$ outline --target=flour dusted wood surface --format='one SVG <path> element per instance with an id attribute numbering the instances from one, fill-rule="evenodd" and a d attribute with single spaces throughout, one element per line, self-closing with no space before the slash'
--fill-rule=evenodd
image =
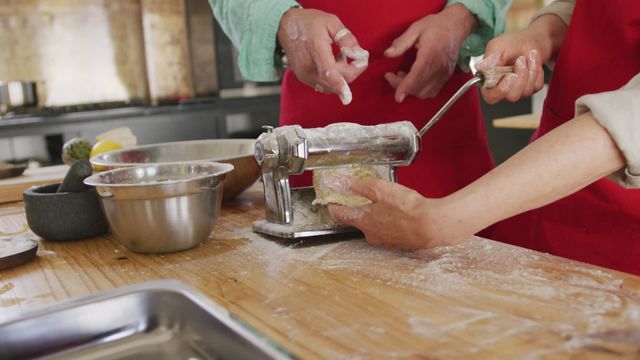
<path id="1" fill-rule="evenodd" d="M 111 235 L 82 241 L 59 243 L 42 241 L 36 260 L 22 266 L 0 272 L 0 322 L 15 318 L 20 312 L 58 301 L 153 279 L 179 279 L 199 289 L 238 317 L 300 358 L 353 359 L 413 358 L 418 359 L 460 359 L 479 358 L 502 359 L 527 358 L 531 359 L 636 358 L 640 357 L 640 278 L 478 238 L 454 247 L 408 253 L 396 253 L 372 247 L 361 239 L 332 242 L 304 242 L 286 246 L 251 233 L 250 222 L 263 216 L 261 192 L 255 187 L 235 201 L 226 204 L 219 222 L 209 240 L 195 249 L 168 255 L 140 255 L 126 251 Z M 0 231 L 7 233 L 24 231 L 24 209 L 13 204 L 0 210 Z"/>

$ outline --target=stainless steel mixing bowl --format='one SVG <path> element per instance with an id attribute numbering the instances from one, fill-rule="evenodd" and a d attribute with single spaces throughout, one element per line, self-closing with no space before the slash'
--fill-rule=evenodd
<path id="1" fill-rule="evenodd" d="M 213 162 L 188 162 L 177 164 L 159 164 L 113 170 L 93 175 L 84 180 L 85 184 L 95 186 L 100 197 L 108 222 L 113 233 L 122 244 L 132 251 L 144 253 L 165 253 L 187 249 L 197 245 L 208 238 L 219 216 L 226 174 L 233 170 L 233 165 Z"/>
<path id="2" fill-rule="evenodd" d="M 117 150 L 97 155 L 90 160 L 94 168 L 113 169 L 151 164 L 166 163 L 178 163 L 188 161 L 198 161 L 203 160 L 227 163 L 233 165 L 235 169 L 227 177 L 224 187 L 224 196 L 226 200 L 234 197 L 253 184 L 260 177 L 260 169 L 254 158 L 254 149 L 255 139 L 211 139 L 204 140 L 173 142 L 145 145 L 123 150 Z"/>

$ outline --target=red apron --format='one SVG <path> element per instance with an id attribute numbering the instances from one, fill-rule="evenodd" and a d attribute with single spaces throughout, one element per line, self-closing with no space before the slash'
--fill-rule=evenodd
<path id="1" fill-rule="evenodd" d="M 457 70 L 435 99 L 422 100 L 409 96 L 401 105 L 394 101 L 394 90 L 383 77 L 385 72 L 408 71 L 415 58 L 415 51 L 410 51 L 400 58 L 390 59 L 383 56 L 384 50 L 415 21 L 429 14 L 440 12 L 445 4 L 445 0 L 407 0 L 400 3 L 387 0 L 305 0 L 299 2 L 306 8 L 313 8 L 337 15 L 345 25 L 358 39 L 362 47 L 370 52 L 369 68 L 350 85 L 353 95 L 353 102 L 347 106 L 342 105 L 337 96 L 317 93 L 310 87 L 298 81 L 292 71 L 286 71 L 282 87 L 281 125 L 299 124 L 306 128 L 321 127 L 337 122 L 353 122 L 368 125 L 404 120 L 410 120 L 419 129 L 470 76 Z M 414 164 L 399 169 L 398 178 L 400 183 L 410 187 L 429 197 L 441 197 L 451 193 L 476 179 L 491 169 L 493 162 L 487 145 L 483 119 L 480 110 L 478 93 L 475 89 L 458 101 L 444 118 L 426 134 L 422 141 L 423 149 Z M 308 179 L 291 179 L 294 186 L 309 184 Z"/>
<path id="2" fill-rule="evenodd" d="M 631 273 L 640 274 L 640 190 L 626 190 L 607 179 L 602 179 L 574 194 L 547 206 L 504 221 L 495 227 L 494 239 Z M 544 107 L 540 127 L 534 136 L 534 140 L 574 117 L 574 105 L 577 98 L 586 94 L 615 90 L 623 86 L 635 75 L 640 72 L 640 1 L 612 0 L 605 2 L 577 0 L 570 26 L 558 58 Z"/>

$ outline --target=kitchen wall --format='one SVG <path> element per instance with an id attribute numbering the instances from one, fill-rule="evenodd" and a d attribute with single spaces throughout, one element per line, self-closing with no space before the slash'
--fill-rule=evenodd
<path id="1" fill-rule="evenodd" d="M 38 80 L 42 89 L 41 106 L 55 106 L 92 103 L 140 101 L 150 103 L 216 93 L 216 84 L 213 22 L 207 0 L 0 0 L 0 74 L 0 81 L 15 80 Z"/>
<path id="2" fill-rule="evenodd" d="M 54 1 L 38 0 L 0 0 L 0 53 L 0 80 L 37 80 L 42 90 L 41 105 L 50 106 L 144 99 L 148 97 L 143 36 L 141 18 L 141 3 L 137 0 L 58 0 Z"/>
<path id="3" fill-rule="evenodd" d="M 191 71 L 187 29 L 185 1 L 175 1 L 141 0 L 144 41 L 144 49 L 146 53 L 146 61 L 150 95 L 153 100 L 175 97 L 186 98 L 194 96 L 193 80 Z"/>
<path id="4" fill-rule="evenodd" d="M 153 105 L 198 96 L 213 96 L 217 90 L 217 78 L 214 37 L 214 21 L 207 0 L 0 0 L 0 72 L 0 81 L 25 80 L 38 80 L 40 106 L 45 107 L 112 102 L 123 103 L 133 102 Z M 47 158 L 42 135 L 18 139 L 0 139 L 0 161 L 19 158 Z"/>

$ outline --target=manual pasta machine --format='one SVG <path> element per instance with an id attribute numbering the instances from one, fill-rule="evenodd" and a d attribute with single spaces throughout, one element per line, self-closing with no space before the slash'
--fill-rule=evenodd
<path id="1" fill-rule="evenodd" d="M 339 123 L 330 125 L 324 128 L 304 129 L 298 125 L 270 128 L 257 139 L 255 155 L 261 169 L 264 188 L 266 219 L 253 223 L 254 231 L 284 238 L 292 238 L 340 233 L 354 229 L 334 222 L 329 215 L 327 208 L 310 205 L 315 195 L 313 188 L 292 188 L 288 180 L 291 175 L 301 174 L 305 171 L 350 166 L 386 166 L 384 179 L 396 181 L 395 167 L 408 165 L 414 160 L 420 149 L 420 139 L 417 129 L 408 121 L 397 122 L 373 126 L 366 126 L 350 123 Z"/>
<path id="2" fill-rule="evenodd" d="M 421 136 L 435 124 L 442 116 L 468 89 L 477 84 L 484 84 L 489 87 L 495 86 L 501 77 L 512 71 L 512 67 L 499 67 L 486 72 L 480 72 L 461 87 L 452 97 L 430 120 L 419 132 L 409 120 L 372 126 L 365 126 L 352 123 L 336 123 L 323 128 L 305 129 L 297 125 L 278 127 L 267 127 L 267 131 L 258 137 L 255 147 L 255 157 L 260 166 L 265 198 L 265 219 L 253 223 L 253 231 L 282 238 L 294 238 L 342 233 L 356 230 L 336 222 L 331 218 L 326 207 L 312 205 L 315 195 L 313 187 L 291 188 L 288 177 L 312 170 L 359 166 L 374 166 L 382 168 L 382 179 L 396 182 L 396 167 L 410 165 L 418 154 L 421 147 Z"/>

